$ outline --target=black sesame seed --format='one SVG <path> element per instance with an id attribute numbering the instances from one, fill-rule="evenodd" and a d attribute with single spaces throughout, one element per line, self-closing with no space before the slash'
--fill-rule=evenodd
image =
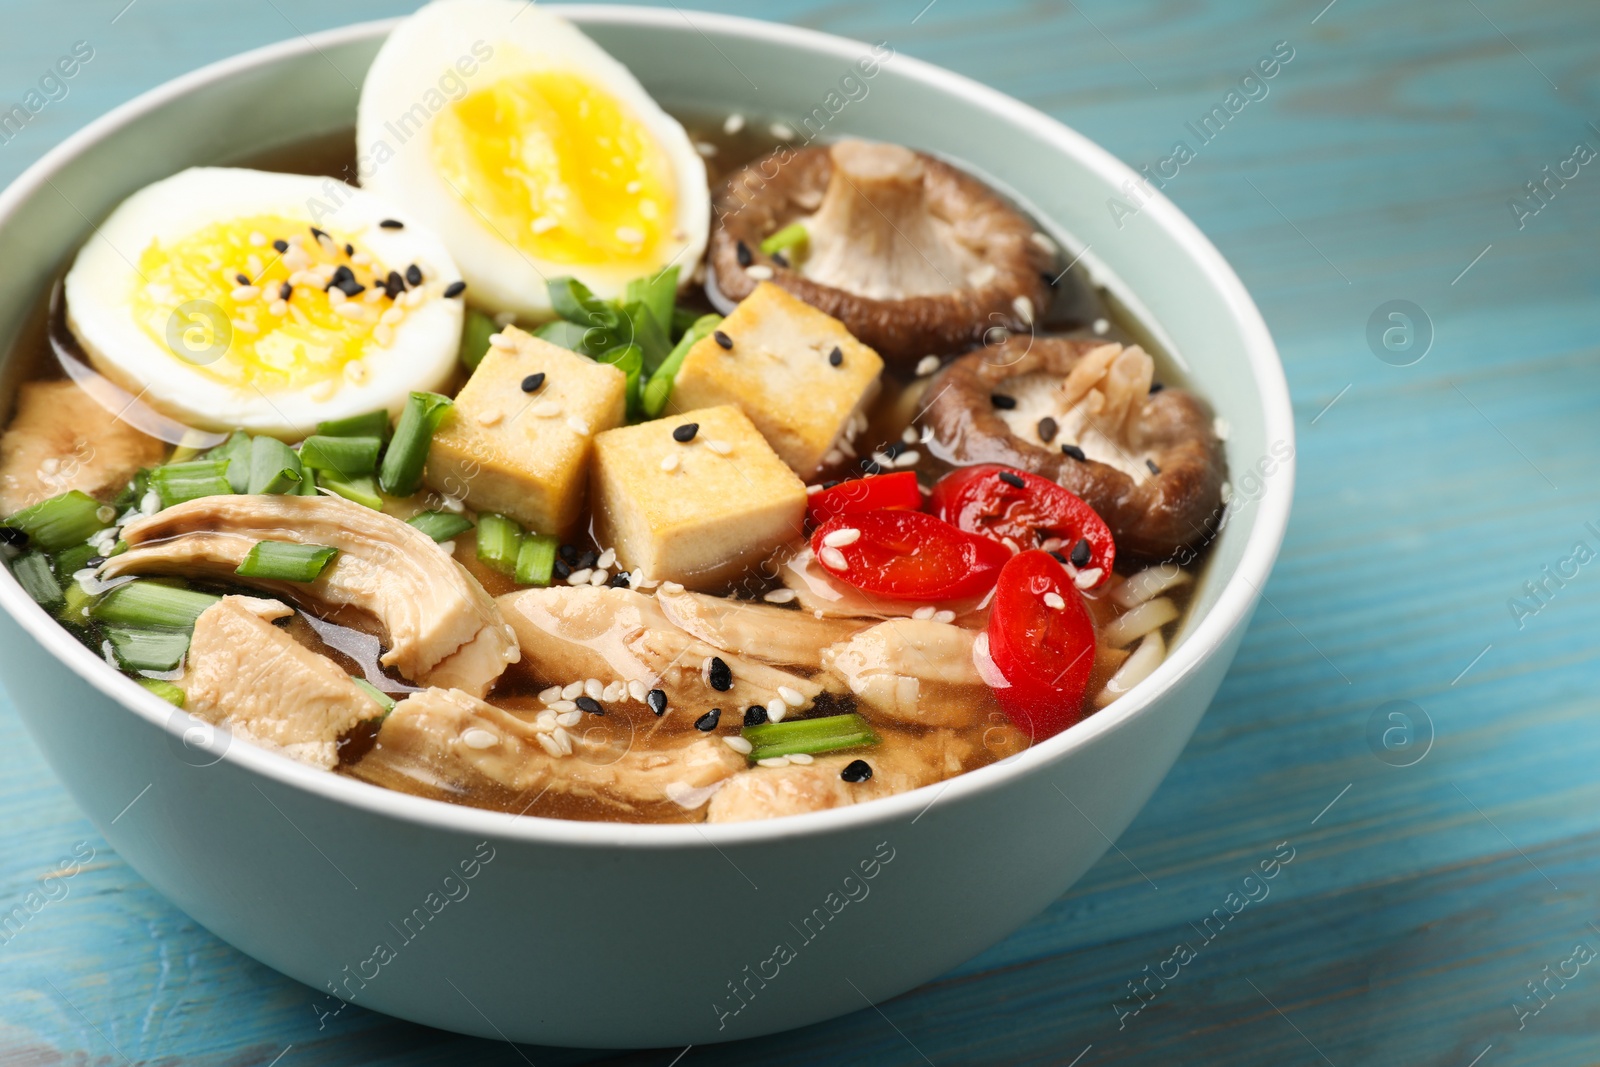
<path id="1" fill-rule="evenodd" d="M 562 560 L 572 564 L 579 556 L 581 551 L 577 546 L 570 544 L 563 544 L 558 547 L 558 552 Z"/>
<path id="2" fill-rule="evenodd" d="M 454 298 L 459 296 L 466 291 L 467 285 L 465 281 L 457 280 L 446 287 L 442 294 L 444 298 Z"/>
<path id="3" fill-rule="evenodd" d="M 86 559 L 84 566 L 90 568 L 96 568 L 105 563 L 108 557 L 96 555 Z"/>
<path id="4" fill-rule="evenodd" d="M 12 527 L 0 527 L 0 544 L 15 548 L 25 548 L 29 542 L 29 535 L 23 530 Z"/>
<path id="5" fill-rule="evenodd" d="M 717 344 L 726 350 L 731 350 L 734 346 L 733 340 L 724 332 L 720 330 L 715 330 L 713 336 Z"/>
<path id="6" fill-rule="evenodd" d="M 752 253 L 746 243 L 741 240 L 736 243 L 736 258 L 740 267 L 749 267 L 753 261 Z"/>
<path id="7" fill-rule="evenodd" d="M 860 460 L 858 465 L 863 472 L 869 475 L 876 475 L 882 473 L 883 467 L 869 456 Z"/>
<path id="8" fill-rule="evenodd" d="M 672 432 L 673 439 L 680 443 L 687 443 L 693 440 L 697 433 L 699 428 L 699 423 L 687 423 L 678 426 Z"/>
<path id="9" fill-rule="evenodd" d="M 1063 453 L 1069 457 L 1081 462 L 1087 460 L 1087 456 L 1080 447 L 1072 444 L 1064 444 L 1060 446 Z"/>
<path id="10" fill-rule="evenodd" d="M 1086 539 L 1080 539 L 1072 548 L 1069 559 L 1073 566 L 1081 568 L 1086 566 L 1091 559 L 1092 551 L 1090 544 Z"/>
<path id="11" fill-rule="evenodd" d="M 314 226 L 309 228 L 314 238 L 320 242 L 324 240 L 332 241 L 328 234 L 324 231 Z"/>
<path id="12" fill-rule="evenodd" d="M 1040 276 L 1051 289 L 1057 288 L 1059 276 L 1053 276 L 1047 273 L 1041 272 Z"/>
<path id="13" fill-rule="evenodd" d="M 1014 488 L 1021 489 L 1025 487 L 1025 482 L 1019 474 L 1010 470 L 1001 470 L 998 475 L 1001 480 Z"/>
<path id="14" fill-rule="evenodd" d="M 733 680 L 731 669 L 725 661 L 719 657 L 712 657 L 709 664 L 707 675 L 708 684 L 715 690 L 721 692 L 727 691 L 732 688 Z"/>
<path id="15" fill-rule="evenodd" d="M 1041 441 L 1047 444 L 1052 443 L 1059 431 L 1059 425 L 1055 419 L 1048 417 L 1044 417 L 1038 422 L 1037 431 Z"/>
<path id="16" fill-rule="evenodd" d="M 831 480 L 823 482 L 823 490 L 829 490 L 843 483 L 839 480 Z"/>
<path id="17" fill-rule="evenodd" d="M 788 268 L 790 263 L 786 256 L 781 252 L 774 252 L 771 257 L 774 263 L 783 268 Z"/>
<path id="18" fill-rule="evenodd" d="M 1145 464 L 1152 475 L 1159 475 L 1162 471 L 1154 461 L 1147 458 Z"/>
<path id="19" fill-rule="evenodd" d="M 859 783 L 872 779 L 873 773 L 871 766 L 864 760 L 856 759 L 843 768 L 840 775 L 841 779 L 850 783 Z"/>
<path id="20" fill-rule="evenodd" d="M 409 286 L 415 287 L 421 284 L 423 280 L 422 270 L 415 264 L 411 264 L 406 271 L 404 277 Z"/>
<path id="21" fill-rule="evenodd" d="M 1163 383 L 1157 382 L 1153 382 L 1148 391 L 1149 395 L 1154 395 L 1162 391 L 1165 387 Z"/>
<path id="22" fill-rule="evenodd" d="M 280 254 L 286 253 L 289 248 L 288 242 L 282 239 L 273 240 L 272 247 Z"/>
<path id="23" fill-rule="evenodd" d="M 605 715 L 605 708 L 595 699 L 586 695 L 579 695 L 574 702 L 578 709 L 584 712 L 595 715 Z"/>
<path id="24" fill-rule="evenodd" d="M 406 287 L 404 280 L 398 272 L 390 270 L 384 283 L 384 287 L 387 297 L 392 300 L 405 291 Z"/>
<path id="25" fill-rule="evenodd" d="M 336 269 L 329 282 L 328 288 L 338 287 L 342 289 L 348 284 L 355 281 L 354 273 L 348 265 L 340 265 Z"/>
<path id="26" fill-rule="evenodd" d="M 286 301 L 292 298 L 293 292 L 293 287 L 290 282 L 284 281 L 280 286 L 278 292 L 279 298 Z"/>
<path id="27" fill-rule="evenodd" d="M 992 394 L 990 399 L 994 407 L 1001 410 L 1009 410 L 1013 409 L 1017 406 L 1017 402 L 1015 398 L 1011 396 L 1003 394 Z"/>
<path id="28" fill-rule="evenodd" d="M 617 571 L 609 580 L 607 585 L 611 588 L 627 588 L 631 587 L 631 577 L 628 571 Z"/>
<path id="29" fill-rule="evenodd" d="M 582 552 L 576 561 L 575 565 L 576 569 L 591 569 L 598 563 L 598 555 L 594 550 L 590 549 Z"/>
<path id="30" fill-rule="evenodd" d="M 347 256 L 352 256 L 356 253 L 353 244 L 347 243 L 344 246 L 344 251 Z"/>
<path id="31" fill-rule="evenodd" d="M 832 367 L 838 367 L 842 365 L 843 361 L 843 354 L 840 347 L 835 346 L 830 353 L 828 357 L 828 361 Z"/>
<path id="32" fill-rule="evenodd" d="M 657 716 L 664 714 L 668 706 L 667 694 L 661 688 L 655 688 L 648 691 L 646 697 L 646 703 L 653 713 Z"/>
<path id="33" fill-rule="evenodd" d="M 765 724 L 768 720 L 768 714 L 766 708 L 761 705 L 752 705 L 744 712 L 744 724 L 747 728 Z"/>
<path id="34" fill-rule="evenodd" d="M 397 230 L 404 228 L 404 224 L 400 220 L 392 219 L 385 219 L 380 221 L 379 225 L 381 228 Z"/>
<path id="35" fill-rule="evenodd" d="M 552 570 L 555 577 L 559 579 L 564 580 L 570 576 L 573 571 L 573 569 L 567 561 L 559 559 L 553 562 Z"/>
<path id="36" fill-rule="evenodd" d="M 1064 565 L 1069 562 L 1068 557 L 1059 551 L 1052 551 L 1048 554 L 1060 563 Z"/>
<path id="37" fill-rule="evenodd" d="M 529 375 L 522 379 L 521 384 L 521 389 L 526 393 L 531 393 L 535 392 L 541 388 L 545 381 L 546 376 L 544 372 L 538 372 Z"/>
<path id="38" fill-rule="evenodd" d="M 909 447 L 904 442 L 896 441 L 879 450 L 887 457 L 893 459 L 897 459 Z"/>
<path id="39" fill-rule="evenodd" d="M 243 273 L 236 273 L 235 279 L 239 285 L 244 286 L 252 284 L 248 276 Z"/>
<path id="40" fill-rule="evenodd" d="M 695 728 L 706 733 L 715 730 L 719 724 L 721 709 L 713 708 L 695 721 Z"/>

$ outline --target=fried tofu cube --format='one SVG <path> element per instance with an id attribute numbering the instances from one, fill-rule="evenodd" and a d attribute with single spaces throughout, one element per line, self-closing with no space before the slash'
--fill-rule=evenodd
<path id="1" fill-rule="evenodd" d="M 867 406 L 877 393 L 883 363 L 876 351 L 856 340 L 839 321 L 805 303 L 775 284 L 761 283 L 722 323 L 719 332 L 733 344 L 726 349 L 714 335 L 703 339 L 688 351 L 673 388 L 672 403 L 675 412 L 728 403 L 739 406 L 783 459 L 802 478 L 812 475 L 849 426 L 853 415 Z"/>
<path id="2" fill-rule="evenodd" d="M 650 579 L 674 581 L 698 590 L 717 591 L 782 545 L 802 536 L 807 500 L 806 488 L 738 407 L 725 404 L 609 431 L 596 438 L 592 490 L 596 535 L 600 544 L 616 549 L 620 570 L 641 569 Z M 699 427 L 690 441 L 677 441 L 673 432 L 692 423 Z"/>
<path id="3" fill-rule="evenodd" d="M 589 465 L 595 436 L 622 424 L 625 416 L 626 375 L 616 367 L 597 362 L 508 326 L 501 331 L 506 341 L 490 347 L 433 438 L 424 478 L 434 490 L 466 501 L 475 510 L 502 513 L 539 532 L 564 536 L 575 532 L 585 507 Z"/>

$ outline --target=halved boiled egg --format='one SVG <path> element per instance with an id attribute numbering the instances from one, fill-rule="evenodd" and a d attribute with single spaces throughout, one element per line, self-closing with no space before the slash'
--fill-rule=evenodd
<path id="1" fill-rule="evenodd" d="M 566 20 L 525 0 L 435 0 L 401 23 L 386 40 L 365 78 L 358 112 L 357 149 L 362 185 L 392 199 L 439 233 L 462 268 L 474 305 L 536 321 L 551 317 L 546 281 L 562 275 L 574 276 L 603 298 L 618 295 L 627 281 L 679 263 L 685 279 L 704 251 L 711 217 L 705 166 L 683 127 L 659 107 L 630 72 Z"/>
<path id="2" fill-rule="evenodd" d="M 385 408 L 397 412 L 411 390 L 437 390 L 455 370 L 464 312 L 457 266 L 440 240 L 374 195 L 331 179 L 239 169 L 192 168 L 145 188 L 121 203 L 81 249 L 64 282 L 68 326 L 101 373 L 161 412 L 196 427 L 224 430 L 238 428 L 294 440 L 312 433 L 318 422 Z"/>

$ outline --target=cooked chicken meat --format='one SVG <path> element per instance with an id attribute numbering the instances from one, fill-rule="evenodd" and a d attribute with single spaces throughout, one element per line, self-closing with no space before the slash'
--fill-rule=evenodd
<path id="1" fill-rule="evenodd" d="M 1205 543 L 1218 530 L 1226 460 L 1207 405 L 1186 390 L 1173 388 L 1151 393 L 1154 363 L 1142 349 L 1095 341 L 1022 337 L 968 354 L 947 366 L 930 386 L 931 401 L 925 419 L 940 455 L 957 465 L 999 463 L 1051 478 L 1089 503 L 1112 529 L 1119 553 L 1159 558 Z M 1086 458 L 1078 459 L 1063 447 L 1079 450 Z M 995 396 L 1008 398 L 1002 407 Z"/>
<path id="2" fill-rule="evenodd" d="M 181 687 L 185 693 L 185 709 L 197 717 L 226 726 L 235 734 L 325 769 L 337 763 L 339 738 L 362 721 L 381 715 L 382 708 L 330 659 L 305 647 L 272 622 L 294 615 L 293 609 L 279 601 L 242 596 L 226 596 L 200 614 L 196 622 Z"/>
<path id="3" fill-rule="evenodd" d="M 385 719 L 373 751 L 355 765 L 354 774 L 377 784 L 423 793 L 498 799 L 499 805 L 517 811 L 546 793 L 592 801 L 621 813 L 636 815 L 651 808 L 679 808 L 685 814 L 702 806 L 711 788 L 743 769 L 747 761 L 716 737 L 683 737 L 661 748 L 611 739 L 595 745 L 580 730 L 548 729 L 458 690 L 432 688 L 408 697 Z"/>
<path id="4" fill-rule="evenodd" d="M 102 499 L 118 492 L 139 468 L 159 463 L 166 449 L 161 441 L 145 435 L 101 406 L 92 396 L 70 380 L 25 382 L 19 389 L 16 413 L 0 442 L 0 514 L 9 515 L 73 488 Z"/>
<path id="5" fill-rule="evenodd" d="M 822 651 L 822 664 L 842 681 L 869 713 L 909 725 L 955 727 L 975 725 L 994 707 L 989 690 L 974 665 L 973 652 L 977 631 L 931 620 L 895 619 L 874 625 Z"/>
<path id="6" fill-rule="evenodd" d="M 862 627 L 862 622 L 828 617 L 819 619 L 808 611 L 796 611 L 765 604 L 680 590 L 663 590 L 657 594 L 657 602 L 666 619 L 695 638 L 723 650 L 762 663 L 815 669 L 821 666 L 822 649 L 846 638 Z"/>
<path id="7" fill-rule="evenodd" d="M 121 533 L 130 550 L 107 561 L 101 574 L 171 574 L 219 578 L 254 585 L 315 609 L 352 614 L 380 629 L 388 650 L 380 660 L 414 682 L 464 689 L 483 696 L 507 666 L 520 658 L 515 636 L 478 582 L 422 532 L 395 518 L 333 496 L 227 495 L 198 498 L 128 524 Z M 336 547 L 340 553 L 315 581 L 303 583 L 240 578 L 233 574 L 255 543 L 265 539 Z"/>

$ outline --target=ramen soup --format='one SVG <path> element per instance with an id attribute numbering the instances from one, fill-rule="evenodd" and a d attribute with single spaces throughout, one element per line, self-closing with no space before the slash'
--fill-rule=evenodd
<path id="1" fill-rule="evenodd" d="M 440 0 L 398 25 L 368 73 L 354 130 L 239 167 L 188 169 L 133 194 L 85 241 L 14 358 L 25 371 L 0 448 L 0 537 L 13 574 L 35 601 L 119 672 L 237 739 L 392 790 L 533 816 L 649 822 L 753 820 L 839 807 L 931 784 L 1017 753 L 1109 705 L 1160 665 L 1228 496 L 1220 423 L 1031 216 L 964 166 L 895 144 L 823 140 L 746 114 L 672 117 L 623 68 L 558 15 L 511 0 Z M 453 86 L 426 117 L 391 107 Z"/>

